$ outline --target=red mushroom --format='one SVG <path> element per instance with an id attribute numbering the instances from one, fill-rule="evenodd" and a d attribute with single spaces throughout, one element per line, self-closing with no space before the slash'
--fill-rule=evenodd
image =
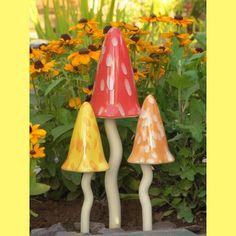
<path id="1" fill-rule="evenodd" d="M 114 118 L 131 117 L 135 117 L 139 115 L 140 108 L 137 97 L 137 93 L 135 84 L 133 76 L 133 71 L 127 47 L 120 31 L 118 28 L 111 28 L 107 34 L 104 42 L 102 47 L 102 51 L 100 59 L 98 65 L 93 94 L 91 101 L 96 117 L 107 118 Z"/>
<path id="2" fill-rule="evenodd" d="M 140 107 L 138 102 L 137 93 L 133 76 L 133 72 L 128 50 L 120 30 L 116 28 L 111 28 L 108 32 L 102 47 L 102 51 L 98 66 L 91 100 L 91 104 L 94 110 L 95 115 L 100 118 L 106 118 L 104 124 L 110 147 L 109 169 L 105 175 L 105 185 L 108 202 L 109 212 L 109 228 L 113 229 L 121 227 L 121 214 L 119 192 L 117 181 L 117 177 L 122 157 L 122 145 L 116 124 L 116 118 L 135 117 L 139 115 Z"/>

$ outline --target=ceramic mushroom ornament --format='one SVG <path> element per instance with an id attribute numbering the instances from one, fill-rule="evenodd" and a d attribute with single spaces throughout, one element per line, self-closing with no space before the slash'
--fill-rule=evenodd
<path id="1" fill-rule="evenodd" d="M 142 208 L 143 231 L 148 231 L 152 230 L 152 209 L 150 200 L 148 190 L 152 182 L 153 176 L 152 169 L 152 165 L 174 162 L 174 158 L 169 150 L 164 128 L 160 114 L 158 106 L 153 96 L 149 94 L 144 101 L 138 123 L 132 152 L 128 160 L 129 163 L 140 164 L 142 169 L 143 175 L 139 188 L 139 196 Z"/>
<path id="2" fill-rule="evenodd" d="M 94 113 L 91 106 L 88 102 L 84 102 L 81 107 L 76 120 L 69 148 L 69 152 L 66 160 L 62 166 L 62 170 L 84 173 L 82 179 L 81 183 L 84 196 L 84 201 L 81 212 L 81 233 L 89 233 L 89 225 L 90 213 L 93 202 L 93 195 L 91 187 L 91 180 L 94 172 L 106 171 L 108 169 L 108 165 L 105 159 L 101 140 L 99 131 Z"/>
<path id="3" fill-rule="evenodd" d="M 108 202 L 109 212 L 109 228 L 121 228 L 121 215 L 119 193 L 117 181 L 117 176 L 122 157 L 122 145 L 116 125 L 116 119 L 121 118 L 135 117 L 138 116 L 140 111 L 135 84 L 133 77 L 133 72 L 127 48 L 123 37 L 119 29 L 115 28 L 110 28 L 103 43 L 101 56 L 98 64 L 93 93 L 91 100 L 91 104 L 97 117 L 101 118 L 105 118 L 105 128 L 110 147 L 109 169 L 105 175 L 105 185 Z"/>

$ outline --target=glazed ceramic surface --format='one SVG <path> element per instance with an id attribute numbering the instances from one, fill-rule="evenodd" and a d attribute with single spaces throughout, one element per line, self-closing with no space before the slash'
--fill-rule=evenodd
<path id="1" fill-rule="evenodd" d="M 88 102 L 84 102 L 79 111 L 75 124 L 72 136 L 68 155 L 66 160 L 62 166 L 63 171 L 64 170 L 78 172 L 91 172 L 104 171 L 108 169 L 108 164 L 105 159 L 101 140 L 100 135 L 95 116 L 93 110 L 91 106 Z"/>
<path id="2" fill-rule="evenodd" d="M 137 97 L 137 93 L 135 83 L 133 77 L 133 71 L 129 55 L 128 50 L 125 44 L 124 39 L 119 29 L 115 28 L 111 28 L 107 34 L 102 47 L 102 52 L 99 61 L 93 90 L 93 94 L 91 100 L 91 104 L 97 117 L 106 118 L 134 117 L 139 115 L 140 109 Z"/>
<path id="3" fill-rule="evenodd" d="M 132 163 L 147 164 L 159 164 L 173 162 L 174 158 L 169 150 L 164 128 L 162 120 L 160 114 L 158 106 L 155 99 L 152 95 L 148 95 L 144 101 L 138 122 L 135 139 L 132 152 L 129 158 L 128 157 L 128 162 Z"/>

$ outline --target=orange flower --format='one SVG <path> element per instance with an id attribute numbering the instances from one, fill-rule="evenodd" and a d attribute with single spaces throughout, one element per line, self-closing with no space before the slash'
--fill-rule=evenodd
<path id="1" fill-rule="evenodd" d="M 69 34 L 62 34 L 60 37 L 60 42 L 64 45 L 76 45 L 82 43 L 82 40 L 76 39 L 72 39 Z"/>
<path id="2" fill-rule="evenodd" d="M 81 105 L 81 99 L 78 97 L 73 97 L 75 98 L 71 98 L 69 101 L 69 107 L 72 108 L 76 109 L 80 107 Z"/>
<path id="3" fill-rule="evenodd" d="M 45 157 L 45 152 L 44 154 L 45 147 L 40 147 L 40 146 L 38 143 L 36 144 L 32 147 L 31 146 L 30 153 L 30 158 L 41 158 Z"/>
<path id="4" fill-rule="evenodd" d="M 96 19 L 87 20 L 86 18 L 81 18 L 77 24 L 76 25 L 69 28 L 70 32 L 72 30 L 84 30 L 84 33 L 92 34 L 97 28 L 98 23 L 94 20 Z"/>
<path id="5" fill-rule="evenodd" d="M 85 65 L 89 64 L 89 63 L 91 60 L 92 59 L 96 61 L 98 61 L 100 54 L 100 50 L 98 50 L 96 46 L 90 44 L 88 48 L 82 48 L 78 51 L 80 52 L 75 52 L 68 56 L 68 59 L 71 60 L 71 64 L 74 66 L 77 66 L 81 64 Z"/>
<path id="6" fill-rule="evenodd" d="M 51 62 L 46 62 L 46 60 L 44 59 L 40 60 L 38 60 L 31 64 L 30 67 L 30 74 L 41 73 L 50 73 L 50 72 L 55 76 L 59 74 L 59 72 L 53 68 L 55 64 L 55 60 L 49 61 Z"/>
<path id="7" fill-rule="evenodd" d="M 30 128 L 30 140 L 32 144 L 36 144 L 37 143 L 39 139 L 41 139 L 45 138 L 46 134 L 46 131 L 43 129 L 39 129 L 40 125 L 41 124 L 37 124 L 33 125 L 30 123 L 29 130 Z"/>
<path id="8" fill-rule="evenodd" d="M 174 25 L 179 25 L 185 27 L 188 25 L 191 25 L 193 22 L 193 20 L 188 18 L 185 18 L 180 15 L 176 15 L 173 19 L 172 17 L 172 23 L 176 24 Z"/>
<path id="9" fill-rule="evenodd" d="M 37 48 L 31 48 L 30 46 L 30 59 L 39 59 L 45 55 L 45 53 L 41 50 Z"/>
<path id="10" fill-rule="evenodd" d="M 133 68 L 134 76 L 134 80 L 137 81 L 141 79 L 143 79 L 147 76 L 143 75 L 145 74 L 137 70 L 137 68 Z"/>

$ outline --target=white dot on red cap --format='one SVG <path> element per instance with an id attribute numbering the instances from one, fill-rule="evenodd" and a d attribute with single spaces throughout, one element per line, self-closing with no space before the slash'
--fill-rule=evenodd
<path id="1" fill-rule="evenodd" d="M 110 54 L 108 54 L 106 60 L 106 65 L 110 67 L 111 66 L 113 62 L 112 57 Z"/>
<path id="2" fill-rule="evenodd" d="M 114 90 L 111 90 L 109 96 L 109 103 L 113 105 L 114 103 Z"/>
<path id="3" fill-rule="evenodd" d="M 132 94 L 132 92 L 129 81 L 127 80 L 129 79 L 125 79 L 124 81 L 125 85 L 126 92 L 127 92 L 130 97 Z"/>
<path id="4" fill-rule="evenodd" d="M 103 112 L 104 108 L 102 107 L 100 107 L 98 113 L 98 115 L 101 115 Z"/>
<path id="5" fill-rule="evenodd" d="M 118 109 L 121 115 L 124 116 L 125 116 L 125 113 L 123 108 L 121 104 L 120 103 L 116 106 L 118 106 Z"/>
<path id="6" fill-rule="evenodd" d="M 127 74 L 127 69 L 124 63 L 121 63 L 121 67 L 122 71 L 126 76 Z"/>
<path id="7" fill-rule="evenodd" d="M 100 83 L 100 90 L 103 91 L 105 87 L 105 83 L 103 79 L 102 79 Z"/>
<path id="8" fill-rule="evenodd" d="M 117 46 L 118 45 L 118 41 L 116 37 L 113 37 L 112 40 L 112 44 L 113 46 Z"/>
<path id="9" fill-rule="evenodd" d="M 107 77 L 107 86 L 109 90 L 113 90 L 114 88 L 114 77 L 115 76 L 111 75 Z"/>

